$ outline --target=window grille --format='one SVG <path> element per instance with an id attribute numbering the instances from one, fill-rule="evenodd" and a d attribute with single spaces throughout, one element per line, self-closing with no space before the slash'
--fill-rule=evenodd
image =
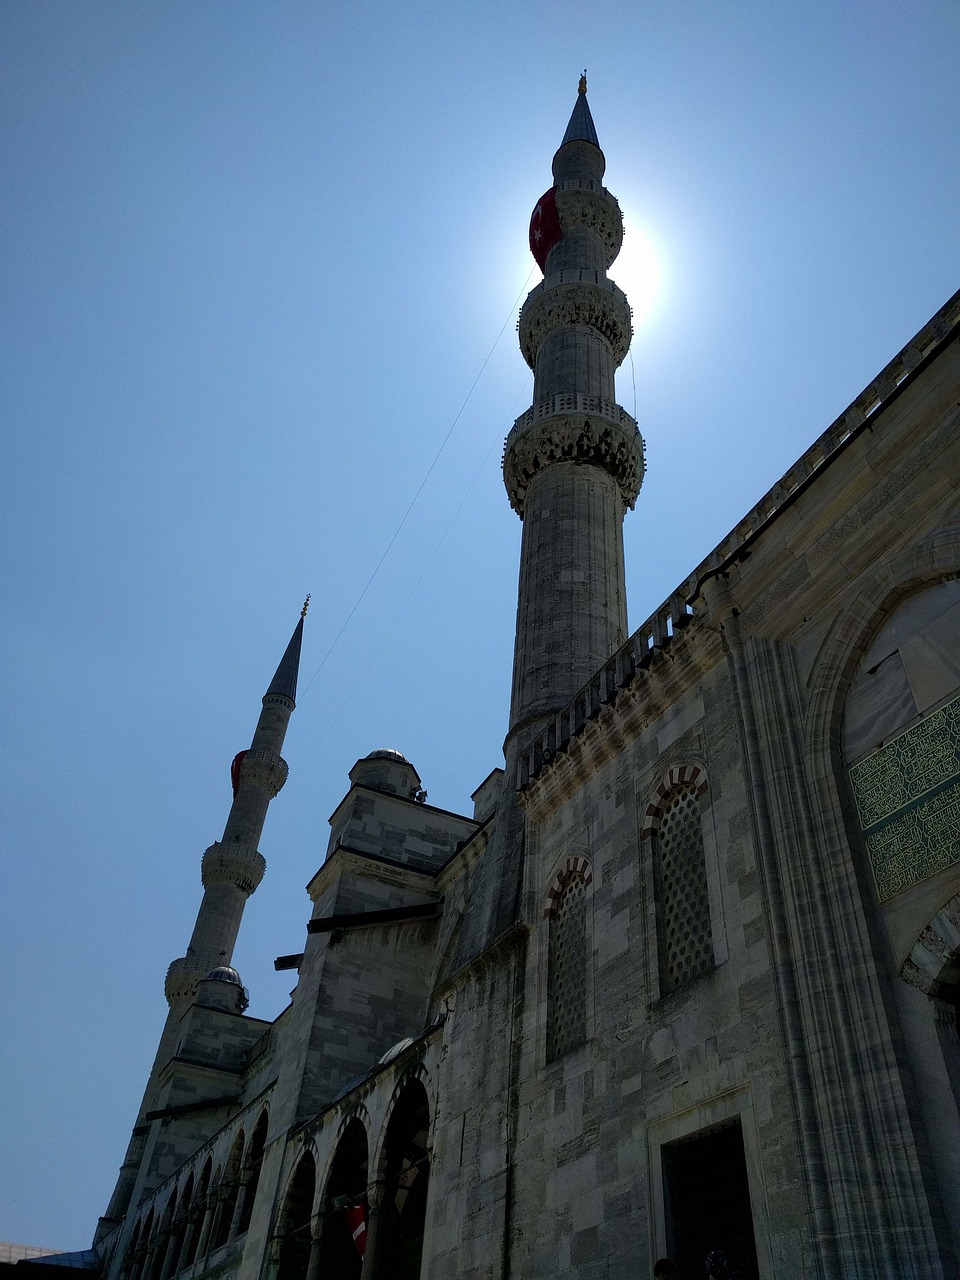
<path id="1" fill-rule="evenodd" d="M 661 995 L 678 989 L 712 967 L 714 962 L 699 794 L 697 785 L 687 784 L 674 788 L 663 801 L 661 821 L 654 837 L 654 854 L 658 915 L 658 941 Z"/>
<path id="2" fill-rule="evenodd" d="M 586 906 L 587 880 L 579 874 L 568 878 L 555 905 L 550 922 L 548 950 L 548 998 L 547 1061 L 553 1061 L 582 1043 L 586 1037 L 586 973 L 587 961 Z"/>

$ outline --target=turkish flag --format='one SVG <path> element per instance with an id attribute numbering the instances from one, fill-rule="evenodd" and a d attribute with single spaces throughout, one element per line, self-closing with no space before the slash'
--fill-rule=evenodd
<path id="1" fill-rule="evenodd" d="M 358 1253 L 361 1259 L 364 1258 L 366 1233 L 366 1225 L 363 1205 L 357 1204 L 346 1207 L 345 1211 L 348 1227 Z"/>
<path id="2" fill-rule="evenodd" d="M 548 253 L 563 237 L 555 200 L 556 187 L 551 187 L 539 200 L 531 216 L 529 235 L 530 250 L 541 270 L 545 272 L 545 264 Z"/>
<path id="3" fill-rule="evenodd" d="M 240 779 L 240 770 L 247 751 L 238 752 L 231 764 L 231 781 L 234 798 L 236 797 Z"/>

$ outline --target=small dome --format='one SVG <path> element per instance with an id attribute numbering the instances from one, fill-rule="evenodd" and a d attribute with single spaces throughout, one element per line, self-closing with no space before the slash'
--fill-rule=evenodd
<path id="1" fill-rule="evenodd" d="M 203 981 L 218 981 L 234 985 L 242 988 L 243 984 L 240 975 L 236 969 L 226 965 L 216 967 L 207 974 Z"/>
<path id="2" fill-rule="evenodd" d="M 410 1046 L 414 1043 L 413 1038 L 406 1037 L 395 1044 L 382 1055 L 378 1062 L 378 1065 L 385 1065 L 401 1054 Z"/>
<path id="3" fill-rule="evenodd" d="M 364 758 L 368 760 L 379 759 L 388 759 L 400 763 L 409 764 L 409 762 L 403 754 L 396 750 L 387 748 L 383 748 L 372 751 Z"/>

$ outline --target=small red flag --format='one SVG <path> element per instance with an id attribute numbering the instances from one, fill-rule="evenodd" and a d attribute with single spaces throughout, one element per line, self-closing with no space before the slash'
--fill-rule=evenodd
<path id="1" fill-rule="evenodd" d="M 347 1223 L 357 1251 L 361 1259 L 364 1258 L 366 1226 L 363 1205 L 354 1205 L 345 1208 Z"/>
<path id="2" fill-rule="evenodd" d="M 236 796 L 240 778 L 240 770 L 247 751 L 238 752 L 231 764 L 231 781 L 234 798 Z"/>
<path id="3" fill-rule="evenodd" d="M 551 187 L 539 200 L 531 216 L 529 235 L 530 250 L 541 270 L 545 272 L 545 265 L 548 252 L 562 239 L 562 230 L 556 205 L 556 187 Z"/>

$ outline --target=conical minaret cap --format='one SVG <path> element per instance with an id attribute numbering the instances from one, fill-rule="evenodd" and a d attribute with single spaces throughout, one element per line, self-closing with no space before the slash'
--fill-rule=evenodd
<path id="1" fill-rule="evenodd" d="M 282 696 L 295 703 L 296 697 L 304 620 L 307 606 L 305 604 L 299 620 L 265 696 Z"/>
<path id="2" fill-rule="evenodd" d="M 605 158 L 600 147 L 597 133 L 587 100 L 586 91 L 586 73 L 580 79 L 578 95 L 560 146 L 554 156 L 552 169 L 555 184 L 559 185 L 568 181 L 602 182 L 605 166 Z"/>
<path id="3" fill-rule="evenodd" d="M 585 81 L 581 81 L 582 86 L 561 143 L 561 147 L 573 141 L 584 141 L 590 143 L 599 148 L 598 136 L 586 97 Z"/>

